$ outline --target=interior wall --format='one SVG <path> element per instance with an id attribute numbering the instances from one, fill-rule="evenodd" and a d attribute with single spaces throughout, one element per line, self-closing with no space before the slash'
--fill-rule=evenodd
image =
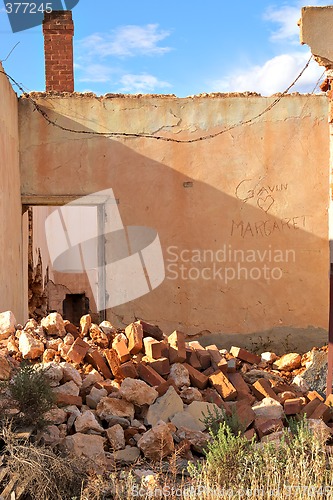
<path id="1" fill-rule="evenodd" d="M 19 157 L 18 108 L 18 99 L 7 78 L 4 74 L 0 72 L 0 311 L 12 310 L 18 322 L 24 322 L 27 318 L 27 270 L 24 266 L 23 261 L 26 247 L 23 251 L 23 241 L 26 242 L 27 222 L 25 218 L 23 227 L 22 214 L 20 184 Z M 3 68 L 0 62 L 0 69 L 2 72 Z"/>
<path id="2" fill-rule="evenodd" d="M 300 350 L 326 342 L 328 319 L 328 224 L 329 150 L 328 101 L 325 95 L 288 95 L 261 117 L 241 126 L 234 125 L 260 115 L 274 99 L 251 94 L 212 94 L 180 99 L 173 96 L 112 96 L 31 94 L 48 116 L 68 131 L 50 125 L 25 97 L 20 99 L 20 147 L 23 197 L 53 203 L 55 199 L 78 198 L 107 189 L 113 189 L 123 227 L 149 227 L 159 235 L 165 274 L 159 284 L 150 282 L 148 291 L 142 286 L 141 296 L 110 306 L 107 317 L 121 327 L 137 317 L 159 324 L 167 334 L 177 327 L 189 335 L 200 333 L 204 339 L 225 345 L 236 341 L 252 348 L 258 342 L 277 349 L 285 343 Z M 140 287 L 141 276 L 127 267 L 124 272 L 124 288 Z M 111 263 L 115 253 L 111 234 L 106 234 L 106 257 Z M 145 271 L 154 275 L 159 255 L 155 252 L 155 261 L 148 258 Z M 142 247 L 136 254 L 144 261 L 145 255 Z M 144 137 L 145 134 L 163 137 L 167 140 Z M 176 141 L 196 140 L 203 136 L 207 139 L 181 143 Z M 123 132 L 133 137 L 123 137 L 116 132 Z M 119 259 L 127 257 L 120 252 Z"/>

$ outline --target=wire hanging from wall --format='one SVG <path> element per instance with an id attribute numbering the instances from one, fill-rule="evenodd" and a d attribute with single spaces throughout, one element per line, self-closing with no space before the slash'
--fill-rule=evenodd
<path id="1" fill-rule="evenodd" d="M 91 136 L 102 136 L 108 138 L 114 137 L 141 138 L 159 140 L 167 142 L 184 143 L 190 144 L 211 139 L 221 135 L 241 126 L 249 125 L 267 113 L 281 101 L 287 94 L 292 87 L 296 84 L 308 67 L 311 61 L 313 56 L 311 56 L 303 68 L 291 84 L 268 105 L 263 111 L 249 119 L 241 121 L 212 134 L 206 135 L 191 139 L 179 139 L 171 137 L 167 137 L 158 135 L 120 132 L 102 132 L 72 129 L 64 126 L 51 119 L 48 115 L 32 97 L 24 91 L 23 87 L 8 74 L 4 70 L 0 70 L 22 93 L 33 105 L 35 109 L 49 124 L 67 132 L 78 134 L 83 134 Z M 319 79 L 312 93 L 315 91 L 320 79 Z"/>

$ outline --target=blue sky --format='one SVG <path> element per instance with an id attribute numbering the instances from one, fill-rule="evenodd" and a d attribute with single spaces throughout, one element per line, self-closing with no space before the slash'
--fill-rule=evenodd
<path id="1" fill-rule="evenodd" d="M 146 0 L 137 1 L 133 0 L 81 0 L 72 12 L 75 25 L 74 49 L 75 71 L 75 90 L 79 92 L 90 91 L 100 94 L 111 93 L 144 93 L 175 94 L 180 97 L 207 92 L 230 92 L 255 91 L 265 96 L 285 90 L 305 65 L 310 55 L 309 47 L 300 45 L 297 22 L 300 16 L 301 7 L 307 4 L 296 0 L 277 2 L 266 0 L 239 0 L 233 3 L 223 0 L 170 0 L 166 1 Z M 41 91 L 45 89 L 44 76 L 43 37 L 41 26 L 13 34 L 1 0 L 0 1 L 0 60 L 4 59 L 16 43 L 20 42 L 3 66 L 10 75 L 22 84 L 27 91 Z M 323 70 L 313 61 L 293 91 L 312 92 Z M 312 1 L 310 5 L 329 5 L 328 2 Z"/>

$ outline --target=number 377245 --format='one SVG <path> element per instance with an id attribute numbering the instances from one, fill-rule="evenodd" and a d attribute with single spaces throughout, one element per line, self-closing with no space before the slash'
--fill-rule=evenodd
<path id="1" fill-rule="evenodd" d="M 7 14 L 31 14 L 44 13 L 44 12 L 48 13 L 52 13 L 52 3 L 44 3 L 38 4 L 34 3 L 16 2 L 12 2 L 10 3 L 6 3 L 5 6 Z"/>

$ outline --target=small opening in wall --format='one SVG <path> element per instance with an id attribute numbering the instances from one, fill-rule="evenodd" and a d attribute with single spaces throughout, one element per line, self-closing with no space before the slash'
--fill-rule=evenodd
<path id="1" fill-rule="evenodd" d="M 66 294 L 66 298 L 63 301 L 63 317 L 68 320 L 75 325 L 79 327 L 81 315 L 82 316 L 89 313 L 89 298 L 84 294 Z"/>

